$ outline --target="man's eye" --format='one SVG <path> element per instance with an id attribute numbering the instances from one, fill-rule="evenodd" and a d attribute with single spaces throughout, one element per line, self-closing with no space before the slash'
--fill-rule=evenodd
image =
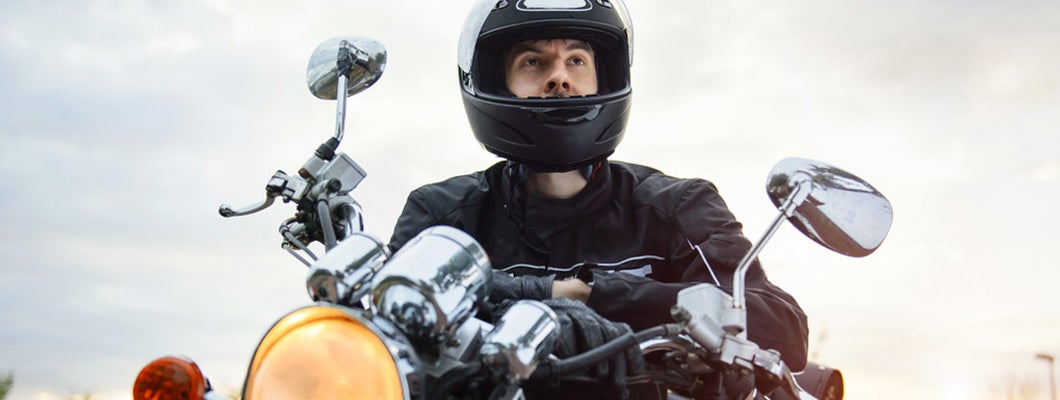
<path id="1" fill-rule="evenodd" d="M 525 66 L 535 66 L 539 65 L 539 60 L 535 58 L 529 58 L 525 60 L 521 63 Z"/>
<path id="2" fill-rule="evenodd" d="M 570 63 L 573 65 L 584 65 L 586 64 L 584 59 L 576 57 L 570 60 Z"/>

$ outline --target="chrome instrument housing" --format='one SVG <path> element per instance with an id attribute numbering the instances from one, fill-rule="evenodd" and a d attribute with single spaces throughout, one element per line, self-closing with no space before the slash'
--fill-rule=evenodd
<path id="1" fill-rule="evenodd" d="M 359 232 L 354 232 L 337 246 L 316 261 L 308 274 L 306 283 L 309 294 L 313 300 L 348 305 L 358 301 L 365 295 L 370 287 L 371 278 L 381 269 L 389 254 L 381 242 L 369 235 Z"/>
<path id="2" fill-rule="evenodd" d="M 560 325 L 558 318 L 552 309 L 539 301 L 523 300 L 517 302 L 506 311 L 494 329 L 485 339 L 485 343 L 480 350 L 485 362 L 507 375 L 509 383 L 518 383 L 529 378 L 539 363 L 549 355 L 557 338 Z"/>
<path id="3" fill-rule="evenodd" d="M 477 304 L 488 296 L 492 276 L 490 263 L 483 248 L 467 233 L 448 226 L 435 226 L 425 230 L 408 242 L 403 248 L 393 255 L 377 278 L 373 280 L 372 304 L 377 314 L 390 320 L 418 346 L 424 346 L 437 356 L 440 344 L 451 338 L 456 329 L 475 311 Z"/>

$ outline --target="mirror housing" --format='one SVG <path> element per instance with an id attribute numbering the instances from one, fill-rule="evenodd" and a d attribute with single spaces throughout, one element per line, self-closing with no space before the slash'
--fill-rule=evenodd
<path id="1" fill-rule="evenodd" d="M 326 100 L 337 100 L 339 75 L 347 76 L 346 97 L 356 94 L 373 85 L 380 77 L 385 69 L 387 58 L 386 48 L 379 42 L 371 39 L 351 36 L 333 38 L 323 41 L 314 51 L 307 66 L 307 84 L 311 92 L 318 98 Z"/>
<path id="2" fill-rule="evenodd" d="M 744 311 L 745 303 L 745 274 L 762 249 L 786 218 L 804 234 L 827 248 L 845 255 L 859 257 L 871 254 L 882 242 L 889 230 L 893 216 L 891 205 L 886 198 L 866 182 L 847 172 L 825 163 L 801 158 L 786 158 L 777 163 L 771 172 L 767 181 L 767 193 L 780 212 L 762 237 L 752 247 L 740 262 L 734 273 L 732 309 Z"/>
<path id="3" fill-rule="evenodd" d="M 799 158 L 785 158 L 775 165 L 768 178 L 767 192 L 774 205 L 781 209 L 800 186 L 807 186 L 804 200 L 795 205 L 787 216 L 789 221 L 805 235 L 825 247 L 842 254 L 854 257 L 863 257 L 875 251 L 887 235 L 893 219 L 893 212 L 890 202 L 867 182 L 843 170 L 822 162 Z"/>

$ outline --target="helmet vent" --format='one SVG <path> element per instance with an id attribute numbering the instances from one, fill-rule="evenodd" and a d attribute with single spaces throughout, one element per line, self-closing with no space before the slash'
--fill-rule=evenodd
<path id="1" fill-rule="evenodd" d="M 517 8 L 522 11 L 586 11 L 592 9 L 592 4 L 587 0 L 520 0 L 517 4 Z"/>
<path id="2" fill-rule="evenodd" d="M 555 125 L 572 125 L 591 121 L 597 118 L 600 114 L 601 107 L 597 105 L 581 107 L 571 107 L 547 109 L 538 109 L 532 110 L 530 115 L 532 119 L 538 122 Z"/>

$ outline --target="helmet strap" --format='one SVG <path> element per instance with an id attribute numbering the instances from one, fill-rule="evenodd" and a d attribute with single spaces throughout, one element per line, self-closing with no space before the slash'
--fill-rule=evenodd
<path id="1" fill-rule="evenodd" d="M 586 181 L 590 181 L 595 174 L 595 173 L 597 166 L 596 164 L 591 164 L 581 168 L 582 175 L 585 177 Z"/>
<path id="2" fill-rule="evenodd" d="M 527 178 L 529 174 L 536 171 L 531 167 L 515 161 L 509 161 L 509 166 L 510 170 L 509 177 L 513 184 L 522 184 Z M 588 182 L 594 177 L 596 172 L 601 166 L 602 162 L 597 162 L 592 164 L 579 168 L 580 173 Z"/>

